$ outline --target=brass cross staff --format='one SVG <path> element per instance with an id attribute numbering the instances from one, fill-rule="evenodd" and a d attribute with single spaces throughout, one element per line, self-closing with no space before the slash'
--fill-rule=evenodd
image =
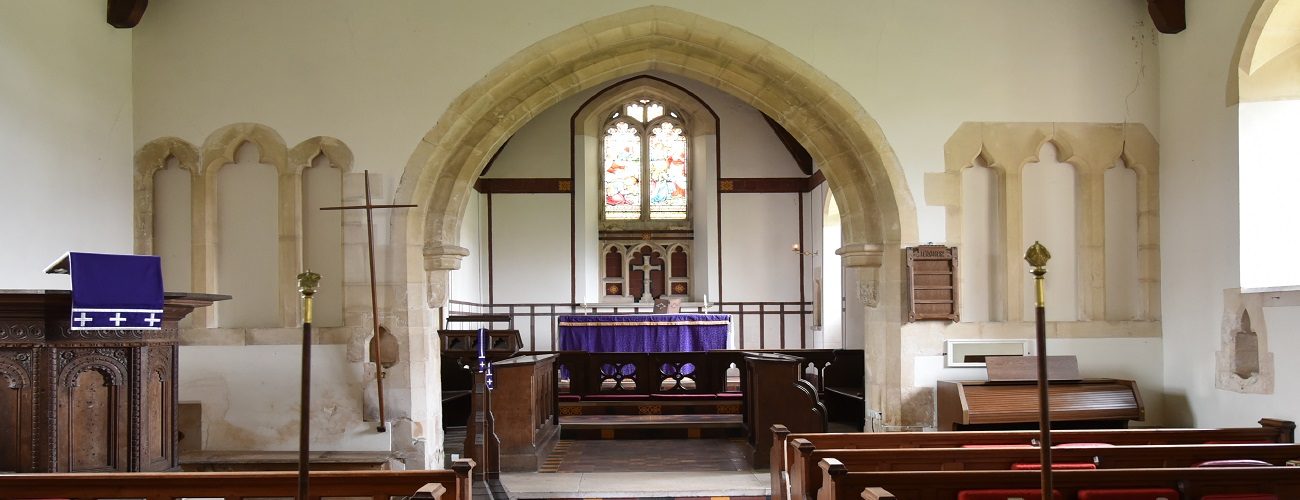
<path id="1" fill-rule="evenodd" d="M 394 204 L 378 205 L 373 204 L 369 181 L 368 170 L 364 170 L 365 204 L 352 206 L 323 207 L 319 210 L 365 210 L 367 231 L 369 269 L 370 273 L 370 288 L 372 303 L 372 328 L 374 342 L 373 346 L 376 372 L 377 390 L 379 410 L 379 423 L 376 431 L 386 432 L 386 424 L 383 383 L 384 373 L 382 363 L 382 356 L 378 314 L 376 295 L 376 280 L 372 213 L 374 209 L 410 208 L 418 205 L 405 204 L 399 205 Z"/>

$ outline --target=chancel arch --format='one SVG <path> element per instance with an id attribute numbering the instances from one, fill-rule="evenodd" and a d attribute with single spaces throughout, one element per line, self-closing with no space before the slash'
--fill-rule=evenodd
<path id="1" fill-rule="evenodd" d="M 678 9 L 655 6 L 635 9 L 589 21 L 543 40 L 514 55 L 456 98 L 411 154 L 398 191 L 398 201 L 421 204 L 404 222 L 408 290 L 424 290 L 424 305 L 411 301 L 406 312 L 413 334 L 423 336 L 427 307 L 443 307 L 447 297 L 448 272 L 458 268 L 467 251 L 460 241 L 460 227 L 474 182 L 491 156 L 516 130 L 542 111 L 569 96 L 620 77 L 646 71 L 659 71 L 694 79 L 717 88 L 758 109 L 786 128 L 820 166 L 839 204 L 843 223 L 844 245 L 837 250 L 848 267 L 858 268 L 865 280 L 889 290 L 900 286 L 900 243 L 916 241 L 915 210 L 900 167 L 878 125 L 850 94 L 816 69 L 784 49 L 739 28 Z M 878 353 L 868 358 L 868 404 L 886 423 L 902 420 L 899 365 L 888 365 L 889 352 L 899 352 L 899 296 L 882 292 L 880 306 L 868 314 L 867 345 Z M 416 418 L 438 414 L 433 404 L 411 410 Z M 435 351 L 425 350 L 411 356 L 437 358 Z M 410 373 L 411 378 L 426 378 L 423 373 Z"/>

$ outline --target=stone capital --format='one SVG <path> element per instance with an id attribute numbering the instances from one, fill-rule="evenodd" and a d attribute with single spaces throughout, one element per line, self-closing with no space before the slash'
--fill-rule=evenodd
<path id="1" fill-rule="evenodd" d="M 424 267 L 426 271 L 434 271 L 443 270 L 447 271 L 459 269 L 462 259 L 470 254 L 467 248 L 454 245 L 446 245 L 428 244 L 423 248 L 424 262 Z"/>
<path id="2" fill-rule="evenodd" d="M 878 244 L 866 243 L 848 243 L 835 251 L 836 255 L 842 256 L 844 268 L 881 268 L 883 261 L 883 246 Z"/>

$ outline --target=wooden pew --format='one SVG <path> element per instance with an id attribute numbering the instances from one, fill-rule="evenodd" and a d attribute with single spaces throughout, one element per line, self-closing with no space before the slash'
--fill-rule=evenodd
<path id="1" fill-rule="evenodd" d="M 956 447 L 965 445 L 1034 444 L 1039 436 L 1039 431 L 903 432 L 895 433 L 793 433 L 783 425 L 773 425 L 770 464 L 773 498 L 786 498 L 786 471 L 793 466 L 790 461 L 799 454 L 790 445 L 793 439 L 801 438 L 821 449 Z M 1198 444 L 1207 443 L 1294 443 L 1295 422 L 1266 418 L 1259 421 L 1260 427 L 1211 429 L 1122 429 L 1100 430 L 1066 430 L 1053 432 L 1053 444 L 1088 442 L 1103 442 L 1118 445 Z M 815 461 L 801 465 L 815 475 Z"/>
<path id="2" fill-rule="evenodd" d="M 1300 467 L 1245 467 L 1241 468 L 1176 468 L 1154 469 L 1066 470 L 1053 473 L 1053 487 L 1066 498 L 1074 498 L 1079 489 L 1166 488 L 1178 491 L 1184 499 L 1198 499 L 1207 494 L 1242 493 L 1269 493 L 1284 499 L 1300 498 Z M 818 464 L 823 472 L 824 485 L 818 492 L 817 500 L 869 499 L 926 500 L 955 499 L 960 491 L 987 489 L 1013 489 L 1036 490 L 1040 487 L 1040 473 L 1036 471 L 957 471 L 849 472 L 836 459 L 826 459 Z"/>
<path id="3" fill-rule="evenodd" d="M 794 463 L 818 463 L 825 458 L 834 458 L 851 472 L 893 471 L 986 470 L 1011 470 L 1014 464 L 1038 464 L 1040 457 L 1038 448 L 917 448 L 895 449 L 815 449 L 810 446 L 798 446 L 800 455 Z M 1259 460 L 1275 465 L 1285 465 L 1288 460 L 1300 458 L 1300 444 L 1225 444 L 1221 445 L 1152 445 L 1053 449 L 1053 464 L 1088 463 L 1100 469 L 1161 468 L 1191 467 L 1210 460 Z M 797 472 L 793 466 L 789 478 L 791 500 L 812 499 L 821 485 L 821 469 L 811 468 Z M 797 444 L 807 444 L 806 440 L 795 438 Z"/>
<path id="4" fill-rule="evenodd" d="M 192 497 L 210 498 L 293 497 L 297 491 L 297 472 L 188 472 L 166 473 L 69 473 L 0 475 L 0 500 L 10 500 L 34 498 L 75 498 L 85 500 L 112 498 L 137 498 L 156 500 Z M 393 496 L 420 498 L 441 498 L 445 500 L 468 500 L 471 496 L 470 473 L 474 465 L 473 460 L 459 460 L 453 463 L 451 470 L 371 471 L 311 471 L 310 493 L 312 497 L 358 497 L 387 499 Z"/>

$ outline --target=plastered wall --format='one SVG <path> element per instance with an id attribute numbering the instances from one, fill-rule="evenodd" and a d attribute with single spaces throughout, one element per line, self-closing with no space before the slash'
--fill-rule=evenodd
<path id="1" fill-rule="evenodd" d="M 131 215 L 131 176 L 133 147 L 132 32 L 113 28 L 105 23 L 102 3 L 73 0 L 58 0 L 47 2 L 4 2 L 0 7 L 0 110 L 0 149 L 5 157 L 0 163 L 0 233 L 10 240 L 0 252 L 0 288 L 69 288 L 68 277 L 43 275 L 45 267 L 66 251 L 129 253 L 132 247 Z"/>
<path id="2" fill-rule="evenodd" d="M 1188 2 L 1189 30 L 1176 37 L 1162 38 L 1160 47 L 1161 153 L 1164 172 L 1161 184 L 1163 302 L 1166 399 L 1170 423 L 1201 426 L 1247 425 L 1261 417 L 1300 419 L 1300 389 L 1294 385 L 1297 375 L 1285 358 L 1300 351 L 1293 332 L 1300 328 L 1300 309 L 1291 293 L 1261 294 L 1257 299 L 1269 337 L 1267 347 L 1277 358 L 1276 384 L 1271 394 L 1237 392 L 1218 387 L 1215 353 L 1223 349 L 1223 337 L 1233 318 L 1225 313 L 1225 306 L 1240 283 L 1238 223 L 1238 107 L 1224 102 L 1236 49 L 1252 3 L 1247 1 L 1192 0 Z M 1258 325 L 1260 315 L 1252 314 L 1251 321 Z"/>

